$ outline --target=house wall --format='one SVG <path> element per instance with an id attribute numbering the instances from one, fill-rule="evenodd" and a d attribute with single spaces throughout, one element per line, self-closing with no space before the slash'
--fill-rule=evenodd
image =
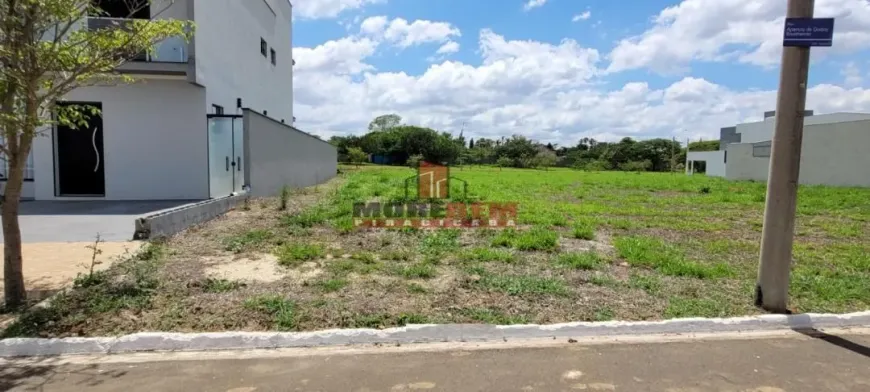
<path id="1" fill-rule="evenodd" d="M 740 143 L 752 143 L 771 140 L 773 136 L 775 125 L 775 117 L 768 117 L 764 121 L 749 123 L 737 124 L 737 133 L 741 134 Z M 829 114 L 808 116 L 804 118 L 804 123 L 805 127 L 812 125 L 829 124 L 865 120 L 870 120 L 870 114 L 862 113 L 833 113 Z"/>
<path id="2" fill-rule="evenodd" d="M 870 186 L 870 156 L 866 152 L 866 146 L 870 145 L 870 120 L 841 122 L 810 125 L 805 127 L 802 150 L 800 176 L 799 180 L 800 184 L 844 186 Z M 752 144 L 742 143 L 728 145 L 727 179 L 748 179 L 767 181 L 769 157 L 752 157 Z"/>
<path id="3" fill-rule="evenodd" d="M 204 199 L 208 197 L 207 140 L 206 116 L 202 109 L 205 101 L 205 90 L 181 80 L 148 79 L 131 85 L 83 88 L 74 91 L 66 97 L 68 101 L 102 102 L 106 200 L 183 199 Z M 35 197 L 44 200 L 57 199 L 55 194 L 53 138 L 48 131 L 48 137 L 34 139 Z"/>
<path id="4" fill-rule="evenodd" d="M 687 158 L 690 161 L 702 161 L 706 162 L 706 175 L 710 176 L 725 177 L 726 175 L 726 164 L 724 160 L 725 155 L 725 151 L 718 150 L 720 151 L 709 151 L 689 152 Z"/>
<path id="5" fill-rule="evenodd" d="M 337 169 L 337 151 L 334 146 L 313 136 L 249 110 L 244 110 L 245 141 L 245 175 L 252 195 L 258 197 L 275 196 L 284 185 L 294 188 L 310 186 L 324 182 L 335 176 Z"/>
<path id="6" fill-rule="evenodd" d="M 269 118 L 283 119 L 290 125 L 293 120 L 293 103 L 291 6 L 287 0 L 194 0 L 194 17 L 197 28 L 195 34 L 195 82 L 207 88 L 205 107 L 208 113 L 213 113 L 212 104 L 223 106 L 226 114 L 239 114 L 235 99 L 242 98 L 244 107 L 261 112 L 267 111 Z M 265 39 L 268 45 L 266 57 L 260 53 L 260 38 Z M 274 49 L 277 54 L 277 65 L 271 65 L 269 49 Z"/>

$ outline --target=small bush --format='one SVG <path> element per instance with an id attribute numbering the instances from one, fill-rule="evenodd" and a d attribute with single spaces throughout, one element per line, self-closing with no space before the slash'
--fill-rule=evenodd
<path id="1" fill-rule="evenodd" d="M 299 262 L 313 260 L 322 257 L 324 254 L 324 248 L 318 244 L 293 243 L 284 245 L 275 250 L 279 265 L 292 266 L 297 265 Z"/>
<path id="2" fill-rule="evenodd" d="M 570 268 L 584 270 L 593 270 L 599 267 L 603 261 L 601 257 L 596 253 L 592 251 L 579 253 L 565 253 L 558 256 L 556 263 L 558 265 Z"/>
<path id="3" fill-rule="evenodd" d="M 707 194 L 711 193 L 711 187 L 707 186 L 704 186 L 699 189 L 699 193 L 703 194 Z"/>

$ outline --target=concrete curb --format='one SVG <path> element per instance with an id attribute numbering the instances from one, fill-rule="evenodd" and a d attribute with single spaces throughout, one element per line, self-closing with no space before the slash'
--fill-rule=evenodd
<path id="1" fill-rule="evenodd" d="M 189 204 L 150 215 L 137 218 L 134 223 L 134 240 L 145 240 L 163 237 L 168 237 L 178 233 L 194 225 L 207 222 L 225 213 L 250 196 L 243 193 L 220 198 L 208 200 Z"/>
<path id="2" fill-rule="evenodd" d="M 291 348 L 361 344 L 400 344 L 445 342 L 506 341 L 511 339 L 560 338 L 574 338 L 602 336 L 764 331 L 819 328 L 840 328 L 870 326 L 870 311 L 846 314 L 763 315 L 721 319 L 692 318 L 650 322 L 580 322 L 546 325 L 516 325 L 508 326 L 472 324 L 412 325 L 382 330 L 368 329 L 338 329 L 309 332 L 288 333 L 274 332 L 242 332 L 196 333 L 192 334 L 148 332 L 115 337 L 47 339 L 27 338 L 11 338 L 0 341 L 0 357 L 45 356 L 76 354 L 104 354 L 161 351 L 199 351 L 245 349 Z"/>

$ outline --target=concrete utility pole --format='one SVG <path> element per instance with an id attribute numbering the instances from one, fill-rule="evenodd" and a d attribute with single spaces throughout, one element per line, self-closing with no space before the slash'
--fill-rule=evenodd
<path id="1" fill-rule="evenodd" d="M 789 280 L 792 255 L 798 182 L 810 53 L 810 47 L 784 47 L 776 109 L 775 130 L 772 142 L 761 247 L 759 272 L 757 281 L 755 303 L 766 310 L 778 313 L 787 313 Z M 814 0 L 788 0 L 787 18 L 812 18 L 814 9 Z"/>

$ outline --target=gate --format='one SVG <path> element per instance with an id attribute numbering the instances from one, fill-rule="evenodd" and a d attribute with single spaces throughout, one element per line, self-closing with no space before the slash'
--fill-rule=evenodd
<path id="1" fill-rule="evenodd" d="M 244 124 L 242 115 L 208 115 L 208 128 L 209 192 L 211 198 L 218 198 L 241 192 L 245 184 L 245 173 L 242 166 L 244 161 Z"/>

